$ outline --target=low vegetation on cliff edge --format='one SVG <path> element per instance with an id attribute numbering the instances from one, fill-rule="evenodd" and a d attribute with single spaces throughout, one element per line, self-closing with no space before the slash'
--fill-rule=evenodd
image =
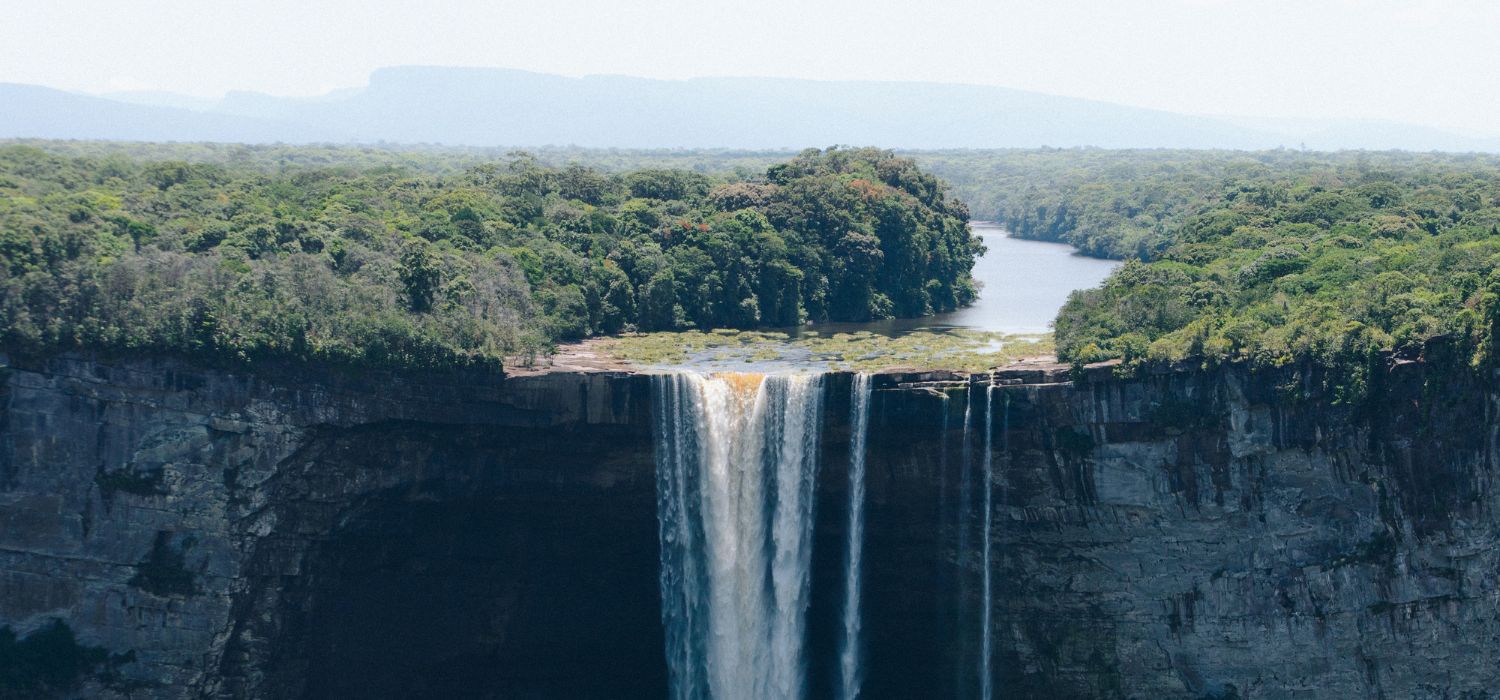
<path id="1" fill-rule="evenodd" d="M 349 364 L 411 367 L 494 366 L 506 357 L 539 353 L 558 340 L 629 331 L 789 326 L 810 320 L 855 321 L 947 311 L 969 303 L 976 294 L 969 270 L 982 245 L 967 231 L 968 210 L 911 161 L 876 149 L 808 151 L 747 178 L 659 168 L 611 174 L 582 166 L 548 167 L 524 155 L 461 167 L 410 168 L 398 161 L 424 158 L 420 153 L 366 165 L 352 159 L 320 166 L 312 156 L 276 167 L 262 158 L 210 162 L 133 157 L 109 144 L 84 144 L 67 155 L 27 145 L 0 146 L 0 342 L 12 353 L 78 348 L 162 352 L 251 360 L 270 357 Z"/>
<path id="2" fill-rule="evenodd" d="M 825 333 L 810 330 L 794 336 L 781 332 L 714 330 L 709 332 L 693 331 L 625 335 L 606 339 L 597 346 L 614 359 L 642 366 L 674 366 L 688 364 L 701 368 L 727 370 L 793 367 L 861 371 L 873 371 L 895 367 L 915 367 L 980 372 L 1021 359 L 1050 356 L 1054 351 L 1049 334 L 1008 334 L 970 329 L 913 332 L 894 337 L 868 331 Z"/>

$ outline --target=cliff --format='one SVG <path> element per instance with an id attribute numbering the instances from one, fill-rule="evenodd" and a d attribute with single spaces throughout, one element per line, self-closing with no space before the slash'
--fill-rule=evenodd
<path id="1" fill-rule="evenodd" d="M 153 697 L 664 696 L 650 378 L 619 372 L 554 372 L 521 377 L 222 370 L 166 359 L 122 361 L 72 356 L 9 366 L 0 398 L 0 657 L 11 692 Z M 1309 697 L 1480 698 L 1500 683 L 1494 466 L 1496 393 L 1479 376 L 1441 353 L 1392 362 L 1358 405 L 1337 404 L 1318 367 L 1181 369 L 1119 379 L 1106 366 L 1072 380 L 1058 369 L 1003 370 L 992 376 L 894 372 L 877 376 L 869 437 L 865 615 L 868 698 L 970 695 L 977 682 L 983 539 L 990 537 L 995 688 L 999 697 Z M 811 690 L 826 692 L 837 604 L 847 456 L 848 375 L 827 378 L 810 619 Z M 991 528 L 982 531 L 986 432 L 993 487 Z"/>
<path id="2" fill-rule="evenodd" d="M 115 656 L 76 675 L 88 696 L 135 690 L 148 697 L 396 697 L 468 687 L 546 688 L 547 694 L 664 684 L 655 598 L 656 538 L 647 385 L 640 376 L 556 374 L 509 381 L 497 376 L 279 373 L 276 380 L 159 360 L 110 363 L 64 358 L 8 372 L 0 420 L 0 623 L 23 633 L 60 619 L 77 635 L 80 648 L 98 647 Z"/>
<path id="3" fill-rule="evenodd" d="M 1372 380 L 1368 397 L 1351 406 L 1333 400 L 1332 377 L 1309 365 L 1255 373 L 1244 367 L 1173 371 L 1119 380 L 1102 369 L 1072 384 L 1001 374 L 992 396 L 995 481 L 993 539 L 995 686 L 1001 698 L 1485 698 L 1500 684 L 1497 605 L 1495 393 L 1461 361 L 1435 345 L 1427 358 L 1395 360 Z M 869 550 L 878 563 L 870 569 L 871 609 L 915 611 L 908 618 L 871 615 L 871 688 L 901 688 L 900 666 L 923 662 L 960 688 L 972 687 L 979 536 L 962 498 L 952 431 L 967 393 L 978 416 L 985 392 L 949 387 L 947 400 L 913 392 L 898 392 L 884 402 L 886 428 L 870 435 L 885 476 L 871 483 Z M 926 634 L 952 639 L 951 629 L 964 630 L 953 649 L 922 656 L 887 640 L 914 636 L 913 628 L 933 620 Z M 955 571 L 956 611 L 934 604 L 920 583 Z M 932 548 L 900 523 L 948 522 Z M 941 553 L 926 571 L 897 572 L 927 552 Z"/>

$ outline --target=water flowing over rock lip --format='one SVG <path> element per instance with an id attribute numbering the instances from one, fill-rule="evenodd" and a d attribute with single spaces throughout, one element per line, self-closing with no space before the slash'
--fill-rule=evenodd
<path id="1" fill-rule="evenodd" d="M 1128 376 L 1107 365 L 1081 369 L 1034 361 L 976 374 L 900 367 L 874 374 L 878 457 L 871 465 L 871 563 L 883 572 L 866 591 L 874 609 L 906 610 L 931 598 L 932 568 L 951 561 L 952 550 L 908 539 L 941 515 L 942 450 L 986 382 L 1011 399 L 993 427 L 1010 442 L 997 468 L 995 595 L 997 696 L 1042 697 L 1063 681 L 1081 697 L 1116 697 L 1121 687 L 1152 697 L 1223 696 L 1227 686 L 1312 687 L 1351 697 L 1440 680 L 1461 691 L 1495 683 L 1493 650 L 1466 641 L 1494 633 L 1493 473 L 1497 442 L 1493 370 L 1426 356 L 1394 360 L 1373 374 L 1370 405 L 1330 404 L 1328 377 L 1314 365 L 1257 370 L 1246 366 L 1140 368 Z M 78 354 L 7 362 L 0 487 L 5 584 L 0 622 L 28 635 L 54 616 L 66 619 L 83 646 L 137 653 L 136 679 L 169 682 L 162 697 L 293 696 L 298 671 L 275 667 L 276 624 L 302 605 L 263 597 L 307 577 L 305 553 L 351 522 L 344 508 L 365 498 L 401 513 L 446 499 L 504 494 L 552 527 L 577 527 L 550 544 L 596 543 L 588 555 L 624 550 L 636 564 L 655 550 L 647 405 L 651 378 L 640 372 L 570 369 L 521 374 L 214 367 L 163 357 L 94 357 Z M 918 613 L 869 619 L 870 669 L 893 668 L 926 682 L 952 677 L 937 652 L 901 641 L 936 630 Z M 640 614 L 614 649 L 639 652 L 620 680 L 658 662 L 658 651 L 640 644 Z M 833 436 L 840 435 L 847 375 L 830 374 Z M 656 600 L 652 566 L 636 566 L 637 599 Z M 872 685 L 909 698 L 919 692 L 888 673 Z M 577 580 L 576 560 L 563 560 L 546 588 Z M 116 605 L 161 624 L 148 630 L 115 612 Z M 176 586 L 172 559 L 188 564 L 191 580 Z M 572 605 L 595 598 L 602 587 L 573 589 Z M 1374 660 L 1379 679 L 1352 661 L 1356 650 Z"/>
<path id="2" fill-rule="evenodd" d="M 923 367 L 895 364 L 868 373 L 882 378 L 882 383 L 903 385 L 933 382 L 960 382 L 972 377 L 990 375 L 997 384 L 1049 384 L 1066 383 L 1079 376 L 1091 379 L 1106 379 L 1120 363 L 1117 359 L 1083 366 L 1081 373 L 1075 374 L 1073 366 L 1059 362 L 1055 356 L 1041 355 L 994 367 L 987 372 L 970 372 L 950 369 L 939 366 Z M 641 367 L 612 356 L 601 347 L 609 338 L 592 338 L 578 342 L 560 345 L 554 354 L 537 360 L 535 364 L 528 366 L 517 363 L 508 363 L 504 372 L 508 377 L 521 378 L 567 373 L 576 374 L 658 374 L 671 369 Z M 719 372 L 687 367 L 682 370 L 709 373 Z M 852 370 L 826 370 L 831 373 L 856 373 Z"/>

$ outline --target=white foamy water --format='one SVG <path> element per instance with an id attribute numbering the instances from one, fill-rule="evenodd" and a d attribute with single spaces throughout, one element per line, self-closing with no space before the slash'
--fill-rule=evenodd
<path id="1" fill-rule="evenodd" d="M 848 533 L 846 548 L 843 624 L 840 645 L 840 679 L 839 696 L 844 700 L 853 700 L 859 696 L 862 678 L 861 631 L 861 585 L 864 530 L 865 462 L 872 383 L 870 374 L 860 373 L 853 377 L 851 393 Z"/>
<path id="2" fill-rule="evenodd" d="M 798 698 L 803 695 L 806 660 L 804 654 L 822 378 L 814 374 L 775 375 L 674 373 L 656 376 L 658 510 L 662 551 L 661 585 L 672 698 Z"/>

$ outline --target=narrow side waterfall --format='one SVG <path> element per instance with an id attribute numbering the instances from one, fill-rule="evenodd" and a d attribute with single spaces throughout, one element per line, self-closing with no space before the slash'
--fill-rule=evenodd
<path id="1" fill-rule="evenodd" d="M 848 532 L 845 574 L 843 622 L 840 643 L 840 674 L 839 697 L 845 700 L 855 700 L 859 695 L 862 678 L 861 659 L 861 572 L 864 531 L 865 463 L 872 384 L 870 374 L 860 373 L 854 376 L 851 389 L 850 440 Z"/>
<path id="2" fill-rule="evenodd" d="M 955 558 L 955 581 L 956 587 L 954 613 L 957 617 L 954 626 L 956 663 L 954 667 L 954 683 L 956 688 L 963 688 L 972 668 L 967 665 L 974 663 L 974 643 L 976 636 L 970 634 L 973 630 L 964 622 L 968 618 L 962 602 L 969 599 L 972 582 L 967 574 L 972 563 L 971 532 L 974 528 L 974 465 L 971 432 L 973 424 L 973 384 L 968 382 L 963 389 L 964 412 L 960 444 L 961 452 L 958 507 L 954 524 L 957 534 Z"/>
<path id="3" fill-rule="evenodd" d="M 654 394 L 657 429 L 657 490 L 661 548 L 661 584 L 671 695 L 675 699 L 800 698 L 804 692 L 805 662 L 803 650 L 810 583 L 809 577 L 822 381 L 819 375 L 700 374 L 678 373 L 657 376 Z"/>
<path id="4" fill-rule="evenodd" d="M 993 695 L 992 670 L 992 597 L 993 593 L 991 565 L 994 475 L 993 470 L 993 402 L 994 384 L 986 384 L 985 407 L 985 426 L 983 468 L 983 484 L 984 488 L 982 526 L 982 585 L 983 589 L 981 621 L 980 687 L 982 700 L 991 700 Z M 1006 420 L 1008 420 L 1008 394 L 1007 401 Z"/>

